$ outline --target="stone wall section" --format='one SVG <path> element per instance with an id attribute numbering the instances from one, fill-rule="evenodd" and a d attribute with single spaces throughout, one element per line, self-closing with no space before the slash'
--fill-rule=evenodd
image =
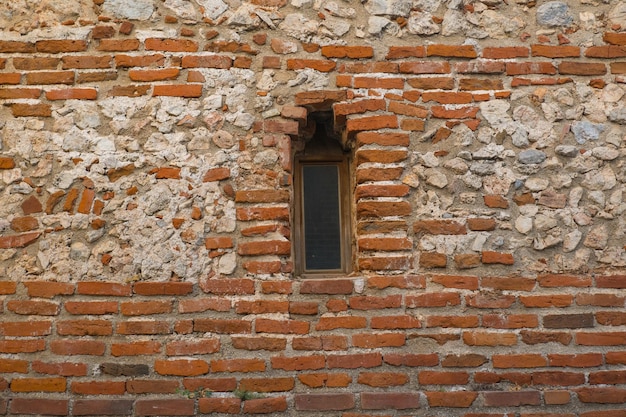
<path id="1" fill-rule="evenodd" d="M 440 0 L 369 0 L 361 2 L 309 0 L 72 0 L 31 2 L 18 0 L 0 4 L 0 325 L 0 413 L 15 415 L 156 415 L 243 414 L 369 416 L 626 416 L 626 293 L 625 145 L 626 131 L 626 4 L 620 1 Z M 338 138 L 350 150 L 352 177 L 353 273 L 331 279 L 303 279 L 293 274 L 293 157 L 316 128 L 314 115 L 328 113 Z"/>

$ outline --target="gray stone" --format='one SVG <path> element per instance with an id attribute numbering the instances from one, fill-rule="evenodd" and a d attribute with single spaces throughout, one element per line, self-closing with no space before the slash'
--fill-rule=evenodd
<path id="1" fill-rule="evenodd" d="M 559 145 L 555 147 L 555 150 L 556 154 L 567 157 L 576 157 L 579 153 L 578 148 L 574 146 L 570 145 Z"/>
<path id="2" fill-rule="evenodd" d="M 518 161 L 523 164 L 539 164 L 546 160 L 546 154 L 542 151 L 534 149 L 530 149 L 520 152 L 518 156 Z"/>
<path id="3" fill-rule="evenodd" d="M 570 13 L 569 7 L 566 3 L 558 1 L 551 1 L 541 5 L 537 9 L 537 13 L 536 18 L 539 25 L 551 27 L 563 26 L 567 26 L 573 23 L 573 18 Z"/>
<path id="4" fill-rule="evenodd" d="M 611 110 L 608 116 L 609 120 L 619 124 L 626 125 L 626 107 L 621 106 L 612 110 Z"/>
<path id="5" fill-rule="evenodd" d="M 601 124 L 595 124 L 587 121 L 573 122 L 571 128 L 576 140 L 579 144 L 583 144 L 589 140 L 598 140 L 600 136 L 601 132 L 605 131 L 605 126 Z"/>
<path id="6" fill-rule="evenodd" d="M 148 20 L 154 11 L 154 4 L 152 0 L 134 0 L 129 2 L 128 0 L 105 0 L 102 7 L 105 12 L 118 18 L 134 20 Z"/>

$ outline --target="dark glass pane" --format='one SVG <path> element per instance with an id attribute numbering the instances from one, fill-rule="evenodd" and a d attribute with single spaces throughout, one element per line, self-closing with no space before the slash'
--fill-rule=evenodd
<path id="1" fill-rule="evenodd" d="M 305 255 L 305 270 L 326 270 L 341 269 L 341 238 L 339 192 L 339 176 L 338 165 L 304 165 L 303 170 L 304 217 Z"/>

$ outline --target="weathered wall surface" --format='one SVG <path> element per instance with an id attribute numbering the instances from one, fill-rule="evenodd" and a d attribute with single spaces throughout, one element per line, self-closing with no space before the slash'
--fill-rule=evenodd
<path id="1" fill-rule="evenodd" d="M 3 309 L 0 325 L 0 413 L 19 415 L 171 415 L 265 413 L 292 415 L 383 416 L 626 416 L 625 210 L 626 154 L 626 4 L 620 1 L 440 0 L 313 1 L 309 0 L 13 0 L 0 3 L 0 288 Z M 331 110 L 337 131 L 352 146 L 354 273 L 323 281 L 293 276 L 293 154 L 314 127 L 309 114 Z M 264 397 L 241 402 L 233 390 L 263 393 Z M 213 390 L 211 398 L 192 398 L 200 388 Z"/>

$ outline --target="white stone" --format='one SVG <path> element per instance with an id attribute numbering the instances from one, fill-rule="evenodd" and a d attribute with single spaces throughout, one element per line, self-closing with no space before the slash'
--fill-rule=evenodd
<path id="1" fill-rule="evenodd" d="M 441 189 L 446 187 L 448 185 L 448 181 L 446 175 L 438 170 L 434 169 L 425 170 L 426 183 Z"/>
<path id="2" fill-rule="evenodd" d="M 422 12 L 414 11 L 413 13 L 412 11 L 408 20 L 407 27 L 409 33 L 420 35 L 427 35 L 425 36 L 433 35 L 441 31 L 441 27 L 432 20 L 432 14 L 428 12 Z"/>
<path id="3" fill-rule="evenodd" d="M 617 184 L 617 180 L 614 172 L 610 166 L 606 166 L 600 170 L 593 170 L 585 174 L 582 182 L 582 186 L 590 190 L 602 190 L 604 191 L 612 189 Z"/>
<path id="4" fill-rule="evenodd" d="M 549 185 L 550 184 L 549 180 L 545 178 L 532 177 L 527 179 L 524 183 L 525 187 L 526 187 L 531 191 L 536 192 L 545 190 Z"/>
<path id="5" fill-rule="evenodd" d="M 575 250 L 582 238 L 582 232 L 578 230 L 574 230 L 564 236 L 563 243 L 563 251 L 567 253 L 567 252 L 571 252 Z"/>
<path id="6" fill-rule="evenodd" d="M 102 6 L 103 11 L 116 17 L 124 19 L 139 20 L 148 20 L 154 11 L 154 4 L 152 0 L 134 0 L 130 2 L 126 0 L 105 0 Z"/>
<path id="7" fill-rule="evenodd" d="M 608 241 L 608 230 L 605 225 L 601 225 L 594 228 L 588 233 L 583 243 L 587 247 L 594 249 L 603 249 L 607 247 Z"/>
<path id="8" fill-rule="evenodd" d="M 166 0 L 163 5 L 167 8 L 171 10 L 176 16 L 182 19 L 190 21 L 197 21 L 201 19 L 201 15 L 191 2 L 183 0 Z"/>
<path id="9" fill-rule="evenodd" d="M 606 85 L 602 91 L 602 95 L 601 97 L 602 101 L 612 103 L 616 103 L 621 100 L 625 93 L 623 89 L 619 85 L 612 83 Z"/>
<path id="10" fill-rule="evenodd" d="M 230 252 L 220 257 L 219 262 L 218 270 L 220 274 L 225 275 L 230 275 L 236 270 L 237 266 L 237 258 L 235 252 Z"/>
<path id="11" fill-rule="evenodd" d="M 621 28 L 626 28 L 626 3 L 619 1 L 616 5 L 609 13 L 608 17 L 611 24 L 621 26 Z"/>
<path id="12" fill-rule="evenodd" d="M 611 147 L 597 147 L 592 149 L 592 155 L 597 158 L 605 161 L 609 161 L 614 160 L 618 158 L 620 154 L 618 150 Z"/>
<path id="13" fill-rule="evenodd" d="M 557 226 L 557 220 L 550 215 L 539 213 L 534 219 L 534 226 L 537 230 L 542 231 L 546 231 L 551 229 Z"/>
<path id="14" fill-rule="evenodd" d="M 214 20 L 218 19 L 223 13 L 227 11 L 229 7 L 224 1 L 220 0 L 195 0 L 198 4 L 204 8 L 204 17 Z"/>
<path id="15" fill-rule="evenodd" d="M 519 233 L 523 234 L 527 234 L 531 231 L 533 226 L 533 222 L 531 218 L 523 216 L 519 216 L 515 221 L 515 228 Z"/>

